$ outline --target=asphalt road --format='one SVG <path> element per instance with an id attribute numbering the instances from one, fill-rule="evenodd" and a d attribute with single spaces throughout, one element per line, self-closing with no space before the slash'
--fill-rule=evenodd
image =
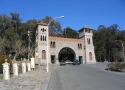
<path id="1" fill-rule="evenodd" d="M 106 67 L 106 65 L 101 63 L 93 65 L 82 65 L 76 66 L 70 65 L 62 66 L 56 69 L 54 69 L 50 79 L 50 82 L 48 86 L 48 90 L 125 90 L 125 72 L 123 73 L 113 72 L 104 70 Z"/>

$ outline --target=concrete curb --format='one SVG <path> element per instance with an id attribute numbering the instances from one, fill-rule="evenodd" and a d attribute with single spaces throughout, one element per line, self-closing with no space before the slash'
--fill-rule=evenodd
<path id="1" fill-rule="evenodd" d="M 43 86 L 42 90 L 48 90 L 48 88 L 50 81 L 51 75 L 51 71 L 50 74 L 49 78 L 47 78 L 47 79 Z"/>

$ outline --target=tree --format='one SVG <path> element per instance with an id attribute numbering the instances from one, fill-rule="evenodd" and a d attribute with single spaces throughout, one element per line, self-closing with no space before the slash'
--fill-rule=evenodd
<path id="1" fill-rule="evenodd" d="M 94 32 L 94 35 L 93 40 L 94 38 L 93 42 L 94 41 L 95 50 L 96 54 L 96 59 L 99 61 L 103 61 L 105 60 L 112 61 L 120 60 L 124 57 L 121 57 L 122 55 L 118 53 L 122 51 L 122 49 L 121 44 L 117 43 L 116 40 L 120 40 L 125 41 L 124 37 L 124 33 L 120 33 L 125 31 L 121 31 L 118 29 L 120 29 L 118 25 L 116 24 L 114 24 L 110 26 L 108 27 L 103 26 L 105 25 L 100 25 L 97 31 L 96 29 Z"/>
<path id="2" fill-rule="evenodd" d="M 3 54 L 4 50 L 4 38 L 3 40 L 0 36 L 0 54 L 2 52 Z"/>
<path id="3" fill-rule="evenodd" d="M 10 26 L 10 22 L 11 24 L 10 19 L 11 18 L 3 14 L 1 15 L 0 16 L 0 37 L 3 38 L 3 36 L 7 28 L 8 29 Z"/>
<path id="4" fill-rule="evenodd" d="M 21 23 L 20 15 L 18 13 L 14 12 L 13 12 L 9 14 L 11 15 L 11 22 L 13 26 L 15 29 L 16 35 L 18 32 L 18 28 Z"/>
<path id="5" fill-rule="evenodd" d="M 62 30 L 61 25 L 60 23 L 54 20 L 50 23 L 49 28 L 49 35 L 52 36 L 57 36 L 62 34 Z M 43 22 L 48 24 L 53 18 L 49 16 L 48 16 L 44 19 L 42 19 Z"/>
<path id="6" fill-rule="evenodd" d="M 20 40 L 17 40 L 13 46 L 12 47 L 12 52 L 16 53 L 15 54 L 13 60 L 16 60 L 16 57 L 22 54 L 27 52 L 27 49 L 25 45 L 22 44 L 24 43 Z"/>
<path id="7" fill-rule="evenodd" d="M 78 33 L 76 31 L 69 27 L 68 27 L 64 29 L 63 32 L 63 36 L 69 38 L 78 38 Z"/>

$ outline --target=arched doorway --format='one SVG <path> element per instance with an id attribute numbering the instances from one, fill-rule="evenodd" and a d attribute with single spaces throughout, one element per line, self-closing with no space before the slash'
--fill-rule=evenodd
<path id="1" fill-rule="evenodd" d="M 58 55 L 59 61 L 59 62 L 64 59 L 64 60 L 68 60 L 73 61 L 75 60 L 76 55 L 73 49 L 72 49 L 68 47 L 65 47 L 61 49 Z"/>
<path id="2" fill-rule="evenodd" d="M 44 50 L 42 50 L 42 59 L 46 59 L 46 51 Z"/>
<path id="3" fill-rule="evenodd" d="M 92 54 L 93 53 L 89 52 L 89 59 L 92 60 Z"/>

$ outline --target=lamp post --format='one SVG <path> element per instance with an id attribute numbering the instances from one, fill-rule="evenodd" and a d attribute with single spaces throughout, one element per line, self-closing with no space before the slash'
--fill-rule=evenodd
<path id="1" fill-rule="evenodd" d="M 28 31 L 28 60 L 29 62 L 30 52 L 30 31 Z"/>
<path id="2" fill-rule="evenodd" d="M 60 18 L 64 18 L 64 16 L 59 16 L 61 17 L 56 17 L 51 19 L 47 25 L 48 25 L 47 40 L 47 64 L 46 71 L 49 72 L 49 59 L 48 61 L 49 57 L 49 27 L 51 22 L 55 19 Z"/>
<path id="3" fill-rule="evenodd" d="M 124 58 L 123 62 L 125 62 L 125 57 L 124 50 L 123 41 L 121 40 L 114 40 L 116 41 L 120 41 L 122 46 L 123 54 L 123 58 Z"/>

